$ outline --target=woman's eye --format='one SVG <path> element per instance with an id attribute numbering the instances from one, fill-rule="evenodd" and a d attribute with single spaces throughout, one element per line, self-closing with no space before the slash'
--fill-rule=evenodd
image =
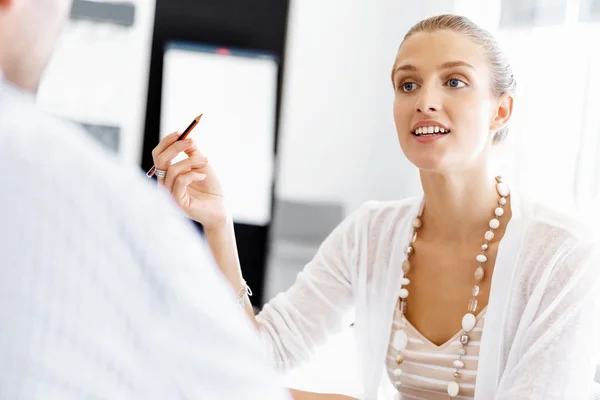
<path id="1" fill-rule="evenodd" d="M 466 83 L 458 79 L 451 79 L 447 81 L 448 86 L 455 88 L 458 88 L 466 86 Z"/>
<path id="2" fill-rule="evenodd" d="M 401 86 L 402 91 L 407 92 L 409 92 L 415 89 L 416 87 L 416 83 L 412 82 L 403 82 Z"/>

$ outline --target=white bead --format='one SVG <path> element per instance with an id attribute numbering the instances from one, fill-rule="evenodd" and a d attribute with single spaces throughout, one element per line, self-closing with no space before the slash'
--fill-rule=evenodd
<path id="1" fill-rule="evenodd" d="M 458 369 L 464 368 L 464 362 L 463 362 L 460 360 L 455 360 L 453 363 L 454 367 Z"/>
<path id="2" fill-rule="evenodd" d="M 394 396 L 394 400 L 402 400 L 402 394 L 399 392 L 397 392 Z"/>
<path id="3" fill-rule="evenodd" d="M 398 381 L 396 381 L 395 380 L 394 385 L 396 388 L 397 389 L 399 389 L 401 385 L 402 384 Z M 399 394 L 398 392 L 397 395 Z M 401 400 L 401 398 L 399 399 Z"/>
<path id="4" fill-rule="evenodd" d="M 487 231 L 485 234 L 485 238 L 488 242 L 489 241 L 493 240 L 494 236 L 494 233 L 491 231 Z"/>
<path id="5" fill-rule="evenodd" d="M 501 216 L 504 214 L 504 209 L 500 207 L 497 207 L 494 212 L 496 216 L 500 217 Z"/>
<path id="6" fill-rule="evenodd" d="M 401 283 L 402 286 L 405 286 L 410 284 L 410 280 L 407 278 L 402 278 Z"/>
<path id="7" fill-rule="evenodd" d="M 487 261 L 487 257 L 485 255 L 481 254 L 476 256 L 476 260 L 480 263 L 483 263 Z"/>
<path id="8" fill-rule="evenodd" d="M 459 351 L 459 354 L 462 356 L 466 355 L 466 351 L 465 348 L 461 348 Z"/>
<path id="9" fill-rule="evenodd" d="M 494 218 L 495 219 L 491 219 L 489 223 L 489 227 L 492 229 L 497 229 L 500 225 L 500 224 L 499 220 Z"/>
<path id="10" fill-rule="evenodd" d="M 507 201 L 505 197 L 501 197 L 499 200 L 499 204 L 503 206 L 506 205 Z"/>
<path id="11" fill-rule="evenodd" d="M 478 300 L 474 297 L 470 299 L 468 306 L 468 311 L 472 313 L 476 312 L 478 303 Z"/>
<path id="12" fill-rule="evenodd" d="M 509 195 L 510 194 L 510 190 L 507 184 L 503 182 L 501 182 L 496 185 L 498 193 L 502 196 L 505 197 Z"/>
<path id="13" fill-rule="evenodd" d="M 448 394 L 452 397 L 454 397 L 458 395 L 459 393 L 459 386 L 457 382 L 452 382 L 448 384 L 448 389 L 447 387 Z"/>
<path id="14" fill-rule="evenodd" d="M 400 377 L 403 373 L 404 372 L 400 369 L 398 368 L 393 371 L 393 375 L 396 377 Z"/>
<path id="15" fill-rule="evenodd" d="M 485 275 L 485 272 L 482 266 L 479 266 L 476 270 L 474 274 L 475 280 L 476 280 L 476 284 L 479 284 L 483 279 Z"/>
<path id="16" fill-rule="evenodd" d="M 402 288 L 399 293 L 399 297 L 403 299 L 406 299 L 408 297 L 409 293 L 407 289 L 403 288 Z"/>
<path id="17" fill-rule="evenodd" d="M 476 323 L 476 318 L 472 313 L 469 313 L 465 314 L 462 320 L 462 326 L 464 331 L 469 332 L 475 327 Z"/>
<path id="18" fill-rule="evenodd" d="M 410 272 L 411 266 L 410 262 L 407 258 L 405 261 L 404 259 L 402 266 L 402 270 L 404 274 L 405 275 L 406 275 Z"/>
<path id="19" fill-rule="evenodd" d="M 398 330 L 394 335 L 393 346 L 396 350 L 404 350 L 406 347 L 408 343 L 408 337 L 406 333 L 402 330 Z"/>

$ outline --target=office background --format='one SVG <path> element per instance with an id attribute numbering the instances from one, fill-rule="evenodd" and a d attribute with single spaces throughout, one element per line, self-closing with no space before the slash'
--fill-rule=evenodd
<path id="1" fill-rule="evenodd" d="M 288 287 L 328 233 L 350 212 L 368 199 L 396 199 L 419 194 L 418 174 L 400 153 L 391 116 L 392 93 L 388 75 L 403 34 L 418 20 L 439 13 L 464 14 L 496 35 L 512 59 L 519 84 L 516 113 L 507 143 L 504 173 L 526 193 L 564 211 L 600 221 L 598 202 L 600 191 L 600 77 L 600 47 L 591 44 L 600 37 L 600 0 L 426 0 L 422 2 L 322 0 L 152 0 L 98 2 L 76 0 L 69 24 L 40 89 L 39 103 L 51 110 L 83 124 L 98 139 L 125 161 L 146 169 L 152 165 L 151 150 L 159 141 L 163 105 L 165 48 L 173 42 L 214 46 L 227 58 L 229 49 L 272 55 L 277 64 L 272 132 L 273 136 L 270 214 L 265 223 L 235 222 L 243 271 L 255 293 L 252 300 L 257 307 Z M 351 344 L 341 339 L 314 361 L 310 380 L 304 369 L 294 377 L 317 390 L 335 390 L 337 385 L 346 384 L 352 367 L 347 350 Z M 169 130 L 182 130 L 190 121 L 182 120 Z M 341 363 L 347 365 L 334 376 L 324 372 L 337 369 Z"/>

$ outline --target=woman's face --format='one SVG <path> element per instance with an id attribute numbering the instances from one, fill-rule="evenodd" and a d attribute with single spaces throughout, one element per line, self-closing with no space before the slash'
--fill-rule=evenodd
<path id="1" fill-rule="evenodd" d="M 494 95 L 492 89 L 492 78 L 487 58 L 482 48 L 465 35 L 447 30 L 429 33 L 421 32 L 413 35 L 404 42 L 399 50 L 393 70 L 393 80 L 395 93 L 394 106 L 394 119 L 401 148 L 409 160 L 423 171 L 445 172 L 467 168 L 484 159 L 491 145 L 494 132 L 505 125 L 512 110 L 512 98 L 501 99 Z"/>

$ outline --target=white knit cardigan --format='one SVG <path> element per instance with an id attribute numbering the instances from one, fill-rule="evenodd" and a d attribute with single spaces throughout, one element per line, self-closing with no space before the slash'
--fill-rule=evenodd
<path id="1" fill-rule="evenodd" d="M 513 191 L 511 197 L 512 218 L 499 247 L 491 285 L 491 290 L 481 344 L 475 395 L 475 400 L 508 399 L 549 400 L 588 399 L 595 369 L 594 341 L 600 338 L 594 330 L 594 306 L 599 287 L 598 243 L 590 230 L 575 221 L 540 205 L 529 202 Z M 395 202 L 368 202 L 344 220 L 323 243 L 313 260 L 306 266 L 290 289 L 278 295 L 267 304 L 257 318 L 262 336 L 277 366 L 282 370 L 286 370 L 307 359 L 334 334 L 344 329 L 344 317 L 350 311 L 354 311 L 358 361 L 362 390 L 351 395 L 360 399 L 393 398 L 393 387 L 384 372 L 385 358 L 395 306 L 403 275 L 401 267 L 412 230 L 412 224 L 423 197 Z"/>

